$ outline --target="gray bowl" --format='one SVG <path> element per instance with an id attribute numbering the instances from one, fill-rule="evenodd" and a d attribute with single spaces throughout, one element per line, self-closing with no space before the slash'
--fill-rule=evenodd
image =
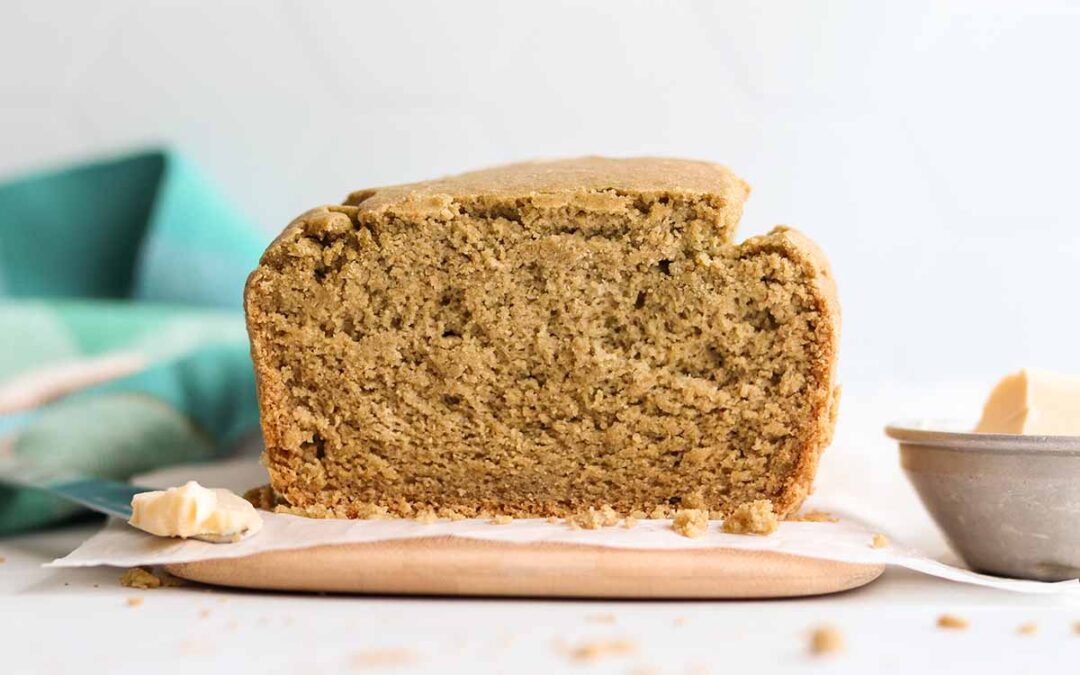
<path id="1" fill-rule="evenodd" d="M 945 422 L 900 422 L 887 426 L 886 434 L 900 443 L 901 465 L 929 512 L 953 548 L 973 570 L 1001 576 L 1051 581 L 1080 578 L 1080 436 L 1035 436 L 978 433 L 954 430 L 958 425 Z"/>

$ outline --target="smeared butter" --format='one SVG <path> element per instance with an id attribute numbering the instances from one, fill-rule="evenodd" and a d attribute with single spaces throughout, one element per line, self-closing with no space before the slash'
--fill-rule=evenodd
<path id="1" fill-rule="evenodd" d="M 1064 375 L 1040 370 L 1026 369 L 1006 376 L 996 385 L 985 405 L 981 419 L 976 427 L 975 432 L 1038 435 L 1080 435 L 1080 376 Z"/>
<path id="2" fill-rule="evenodd" d="M 132 516 L 128 522 L 135 527 L 159 536 L 188 538 L 198 535 L 211 535 L 227 537 L 242 533 L 253 534 L 261 528 L 262 520 L 253 506 L 242 498 L 227 490 L 205 488 L 194 481 L 190 481 L 183 486 L 137 494 L 132 499 Z"/>

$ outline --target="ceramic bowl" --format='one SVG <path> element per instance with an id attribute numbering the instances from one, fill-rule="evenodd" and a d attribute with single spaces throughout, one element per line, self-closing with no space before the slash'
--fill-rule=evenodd
<path id="1" fill-rule="evenodd" d="M 886 435 L 899 441 L 901 465 L 929 512 L 953 548 L 973 570 L 1000 576 L 1053 581 L 1080 577 L 1080 436 L 1038 436 L 975 433 L 961 430 L 959 425 L 947 422 L 902 422 L 887 426 Z"/>

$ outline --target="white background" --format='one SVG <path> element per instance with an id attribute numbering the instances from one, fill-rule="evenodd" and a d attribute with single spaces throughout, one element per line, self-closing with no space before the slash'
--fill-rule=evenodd
<path id="1" fill-rule="evenodd" d="M 877 486 L 880 499 L 859 505 L 871 521 L 901 523 L 889 534 L 913 538 L 934 531 L 896 467 L 895 448 L 879 432 L 889 417 L 974 415 L 995 378 L 1024 364 L 1080 373 L 1077 301 L 1078 231 L 1080 2 L 568 2 L 234 2 L 1 0 L 0 5 L 0 178 L 81 158 L 166 143 L 188 154 L 270 233 L 310 206 L 339 200 L 352 188 L 414 180 L 518 159 L 586 154 L 687 156 L 726 162 L 754 185 L 741 233 L 753 235 L 781 222 L 802 228 L 825 248 L 838 274 L 845 317 L 841 369 L 846 391 L 835 445 L 826 455 L 818 483 L 822 494 L 851 479 Z M 43 571 L 38 564 L 66 553 L 94 529 L 86 527 L 0 541 L 0 605 L 12 609 L 0 622 L 0 657 L 15 670 L 161 672 L 211 665 L 235 671 L 339 672 L 355 652 L 372 646 L 414 648 L 429 672 L 487 666 L 507 672 L 553 672 L 569 664 L 551 647 L 554 641 L 625 635 L 641 641 L 640 656 L 604 662 L 597 672 L 625 672 L 633 665 L 657 665 L 665 672 L 758 670 L 758 663 L 803 672 L 806 628 L 824 621 L 840 624 L 852 645 L 835 667 L 846 672 L 930 672 L 993 664 L 998 672 L 1043 672 L 1075 661 L 1080 640 L 1069 630 L 1078 608 L 1057 599 L 1007 595 L 894 572 L 862 591 L 820 600 L 765 603 L 579 603 L 331 598 L 229 594 L 225 604 L 201 590 L 148 592 L 145 607 L 128 609 L 113 570 Z M 932 627 L 943 610 L 972 618 L 973 630 L 949 635 Z M 590 625 L 584 616 L 611 611 L 619 617 L 615 626 Z M 1044 628 L 1033 638 L 1016 637 L 1015 626 L 1032 619 Z"/>
<path id="2" fill-rule="evenodd" d="M 804 229 L 826 249 L 837 271 L 846 317 L 841 373 L 849 390 L 970 380 L 985 384 L 1024 364 L 1079 372 L 1076 266 L 1080 261 L 1077 209 L 1080 101 L 1075 78 L 1080 58 L 1080 4 L 1033 2 L 388 2 L 213 2 L 5 0 L 0 6 L 0 176 L 100 153 L 166 142 L 187 153 L 269 232 L 310 206 L 340 200 L 350 189 L 428 177 L 523 158 L 585 154 L 690 156 L 726 162 L 755 186 L 741 232 L 749 236 L 782 222 Z"/>

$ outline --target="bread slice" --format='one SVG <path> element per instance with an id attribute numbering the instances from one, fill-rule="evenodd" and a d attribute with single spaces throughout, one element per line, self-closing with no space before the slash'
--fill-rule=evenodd
<path id="1" fill-rule="evenodd" d="M 593 507 L 663 515 L 680 506 L 725 512 L 755 499 L 770 499 L 781 516 L 796 508 L 809 491 L 820 453 L 830 440 L 836 404 L 835 368 L 840 314 L 828 266 L 819 250 L 799 232 L 782 227 L 737 245 L 732 238 L 749 187 L 723 166 L 681 159 L 584 159 L 516 164 L 430 182 L 356 192 L 341 205 L 313 209 L 292 222 L 266 252 L 247 284 L 245 300 L 271 484 L 283 500 L 301 513 L 350 517 L 390 514 L 564 516 Z"/>

